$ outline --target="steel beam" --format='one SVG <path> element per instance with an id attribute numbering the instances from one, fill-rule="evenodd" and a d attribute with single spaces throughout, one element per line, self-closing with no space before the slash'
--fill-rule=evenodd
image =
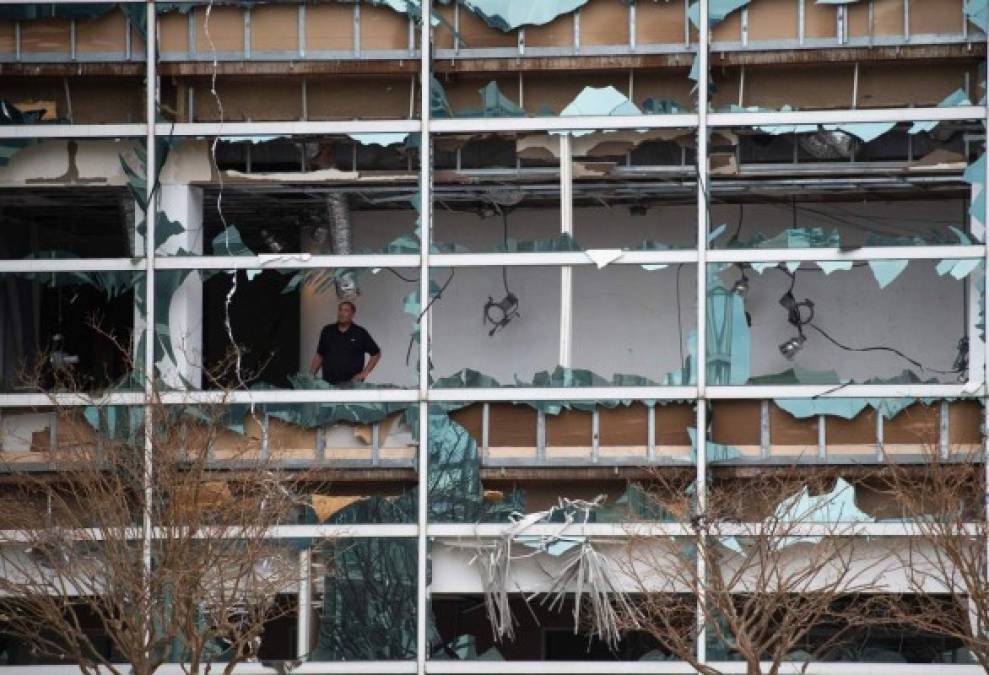
<path id="1" fill-rule="evenodd" d="M 965 384 L 911 384 L 773 385 L 707 386 L 706 398 L 710 400 L 838 398 L 858 397 L 875 398 L 973 398 L 983 396 L 985 391 L 982 382 Z M 636 386 L 626 387 L 609 385 L 598 387 L 563 387 L 553 388 L 531 387 L 468 388 L 430 389 L 424 399 L 429 402 L 564 401 L 660 400 L 667 401 L 687 401 L 697 397 L 697 388 L 693 386 Z M 218 405 L 223 404 L 304 403 L 333 404 L 371 402 L 412 403 L 422 400 L 419 389 L 388 388 L 384 389 L 368 389 L 298 390 L 290 389 L 215 391 L 163 391 L 157 396 L 164 405 Z M 139 405 L 145 400 L 139 391 L 92 396 L 80 393 L 14 393 L 0 394 L 0 408 L 49 408 L 54 406 Z"/>
<path id="2" fill-rule="evenodd" d="M 422 129 L 419 120 L 396 119 L 392 120 L 297 121 L 267 122 L 210 122 L 188 123 L 157 123 L 156 128 L 157 135 L 182 137 L 195 136 L 274 136 L 283 137 L 300 135 L 349 134 L 385 133 L 417 133 Z"/>
<path id="3" fill-rule="evenodd" d="M 802 124 L 830 124 L 845 123 L 980 120 L 985 116 L 985 106 L 959 106 L 955 107 L 827 110 L 816 111 L 709 113 L 707 126 L 713 128 Z M 699 116 L 693 114 L 666 115 L 506 118 L 461 118 L 432 120 L 429 124 L 431 133 L 498 133 L 580 130 L 696 128 Z M 156 134 L 163 136 L 282 136 L 359 133 L 415 133 L 422 129 L 418 120 L 394 120 L 246 122 L 156 123 Z M 107 124 L 99 125 L 11 125 L 0 128 L 0 138 L 96 138 L 141 137 L 145 135 L 145 124 Z"/>
<path id="4" fill-rule="evenodd" d="M 0 126 L 0 139 L 30 139 L 34 140 L 51 139 L 125 138 L 146 138 L 148 130 L 148 125 L 144 123 L 121 123 L 119 124 L 64 124 L 6 125 Z"/>
<path id="5" fill-rule="evenodd" d="M 371 269 L 419 267 L 420 256 L 405 254 L 310 255 L 305 252 L 248 256 L 157 256 L 154 267 L 159 270 L 328 269 L 343 267 Z M 984 257 L 984 245 L 939 246 L 911 246 L 867 247 L 851 250 L 835 248 L 787 249 L 746 249 L 707 250 L 704 255 L 708 263 L 763 262 L 790 262 L 898 260 L 980 259 Z M 568 252 L 522 252 L 500 253 L 430 254 L 430 269 L 456 267 L 542 266 L 584 266 L 597 264 L 585 251 Z M 140 271 L 144 269 L 143 258 L 83 258 L 79 259 L 32 259 L 0 260 L 0 273 L 96 271 Z M 608 265 L 697 264 L 699 256 L 695 250 L 666 250 L 662 251 L 624 251 Z"/>
<path id="6" fill-rule="evenodd" d="M 313 255 L 305 253 L 285 253 L 281 254 L 246 256 L 179 256 L 157 257 L 156 268 L 166 270 L 207 269 L 229 270 L 238 269 L 329 269 L 344 267 L 353 268 L 419 268 L 420 256 L 403 254 L 399 255 Z"/>
<path id="7" fill-rule="evenodd" d="M 429 517 L 429 409 L 427 398 L 430 381 L 430 309 L 431 305 L 430 254 L 432 238 L 432 142 L 430 134 L 432 73 L 431 51 L 432 39 L 431 26 L 432 0 L 420 0 L 421 19 L 420 24 L 420 128 L 419 175 L 420 217 L 419 221 L 420 243 L 419 301 L 420 311 L 418 326 L 419 344 L 418 381 L 418 454 L 417 525 L 416 666 L 418 675 L 425 675 L 429 650 L 430 601 L 428 583 L 429 547 L 426 530 Z"/>
<path id="8" fill-rule="evenodd" d="M 560 268 L 560 294 L 558 364 L 563 367 L 569 368 L 572 364 L 573 313 L 573 269 L 567 265 Z M 571 137 L 567 132 L 559 136 L 559 171 L 561 236 L 573 236 L 573 170 L 571 152 Z"/>
<path id="9" fill-rule="evenodd" d="M 698 263 L 696 270 L 696 381 L 697 391 L 694 444 L 696 472 L 695 477 L 697 499 L 696 514 L 705 514 L 707 505 L 707 397 L 707 249 L 709 241 L 709 213 L 710 209 L 708 144 L 709 136 L 709 63 L 710 47 L 709 0 L 699 0 L 698 30 L 699 42 L 695 58 L 698 62 L 698 73 L 696 107 L 698 112 L 696 170 L 697 178 L 696 193 L 697 207 L 696 240 Z M 695 647 L 697 660 L 703 665 L 707 657 L 707 599 L 704 593 L 696 593 L 696 632 Z M 696 558 L 696 572 L 698 580 L 707 578 L 706 555 L 698 554 Z M 706 529 L 701 527 L 696 545 L 703 551 L 708 544 Z"/>

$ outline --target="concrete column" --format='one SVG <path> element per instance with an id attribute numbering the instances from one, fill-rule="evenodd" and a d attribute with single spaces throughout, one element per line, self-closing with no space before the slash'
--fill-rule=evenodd
<path id="1" fill-rule="evenodd" d="M 160 322 L 166 312 L 170 331 L 171 347 L 175 356 L 175 363 L 167 355 L 158 362 L 159 370 L 167 386 L 183 387 L 182 378 L 197 388 L 202 386 L 203 314 L 203 285 L 198 273 L 190 273 L 174 293 L 169 306 L 156 308 Z M 182 224 L 186 231 L 171 236 L 157 248 L 158 255 L 172 255 L 183 249 L 192 254 L 201 255 L 204 249 L 203 210 L 203 189 L 188 185 L 161 185 L 159 203 L 161 211 L 170 219 Z"/>

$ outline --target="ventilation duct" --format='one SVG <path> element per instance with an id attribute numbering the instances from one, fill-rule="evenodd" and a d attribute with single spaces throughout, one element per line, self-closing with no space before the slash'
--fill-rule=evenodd
<path id="1" fill-rule="evenodd" d="M 330 244 L 333 255 L 349 255 L 352 251 L 352 231 L 349 204 L 346 194 L 336 193 L 327 196 L 327 206 L 330 229 Z M 356 276 L 352 271 L 337 273 L 335 282 L 337 296 L 341 299 L 354 299 L 359 293 Z"/>
<path id="2" fill-rule="evenodd" d="M 798 136 L 800 146 L 815 159 L 826 160 L 851 158 L 855 145 L 855 139 L 850 135 L 844 132 L 835 130 L 821 130 L 812 134 L 803 134 Z"/>

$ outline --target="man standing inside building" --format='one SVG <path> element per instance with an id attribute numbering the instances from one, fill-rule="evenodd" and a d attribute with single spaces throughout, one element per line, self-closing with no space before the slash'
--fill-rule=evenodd
<path id="1" fill-rule="evenodd" d="M 362 327 L 352 322 L 357 308 L 351 301 L 341 301 L 338 306 L 338 314 L 336 323 L 326 325 L 321 331 L 315 355 L 310 366 L 310 372 L 314 377 L 322 366 L 322 379 L 333 385 L 364 381 L 370 374 L 381 358 L 381 351 L 369 333 Z M 365 354 L 371 356 L 365 364 Z"/>

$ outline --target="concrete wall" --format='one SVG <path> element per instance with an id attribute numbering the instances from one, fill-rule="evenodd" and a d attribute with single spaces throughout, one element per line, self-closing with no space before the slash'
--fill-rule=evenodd
<path id="1" fill-rule="evenodd" d="M 933 263 L 914 262 L 891 284 L 881 291 L 867 266 L 826 275 L 815 266 L 799 274 L 795 295 L 815 302 L 818 324 L 848 346 L 889 345 L 937 369 L 950 369 L 957 341 L 965 333 L 965 282 L 936 276 Z M 557 365 L 560 272 L 550 268 L 509 268 L 509 287 L 519 296 L 521 317 L 491 338 L 482 322 L 482 306 L 489 296 L 499 299 L 504 293 L 500 268 L 460 268 L 442 299 L 434 305 L 432 330 L 434 371 L 442 377 L 467 366 L 508 382 Z M 680 366 L 675 267 L 650 272 L 634 266 L 583 267 L 574 272 L 574 364 L 608 377 L 615 373 L 636 373 L 656 379 Z M 804 368 L 837 370 L 840 376 L 860 378 L 895 375 L 911 365 L 895 355 L 881 352 L 849 353 L 832 346 L 816 334 L 808 333 L 808 343 L 795 362 L 785 361 L 776 346 L 793 334 L 778 300 L 790 282 L 776 269 L 757 275 L 750 271 L 751 287 L 746 306 L 752 317 L 753 341 L 752 374 L 776 373 L 795 364 Z M 912 234 L 959 224 L 966 210 L 962 201 L 812 205 L 819 213 L 800 212 L 798 226 L 838 227 L 845 242 L 862 243 L 861 223 L 891 233 Z M 364 274 L 358 322 L 370 330 L 386 353 L 371 381 L 409 384 L 415 381 L 415 355 L 405 364 L 412 317 L 402 312 L 402 298 L 416 287 L 384 271 Z M 645 216 L 631 216 L 626 208 L 575 208 L 575 238 L 586 248 L 629 246 L 648 238 L 686 246 L 693 245 L 695 212 L 691 206 L 651 208 Z M 460 243 L 472 251 L 492 251 L 502 239 L 501 219 L 436 209 L 435 241 Z M 355 249 L 379 247 L 414 227 L 414 211 L 354 213 Z M 302 298 L 302 368 L 308 364 L 321 326 L 335 316 L 333 291 L 318 296 L 306 291 Z M 510 216 L 511 235 L 520 238 L 544 238 L 559 232 L 559 213 L 554 209 L 522 209 Z M 771 235 L 792 225 L 792 209 L 785 205 L 749 206 L 744 210 L 743 239 L 758 231 Z M 679 276 L 684 341 L 695 324 L 696 271 L 685 265 Z M 727 240 L 738 221 L 737 206 L 714 207 L 711 226 L 730 222 Z M 722 275 L 729 287 L 738 274 L 730 269 Z M 434 279 L 442 284 L 447 273 L 436 270 Z M 399 270 L 406 276 L 417 278 L 418 270 Z"/>

